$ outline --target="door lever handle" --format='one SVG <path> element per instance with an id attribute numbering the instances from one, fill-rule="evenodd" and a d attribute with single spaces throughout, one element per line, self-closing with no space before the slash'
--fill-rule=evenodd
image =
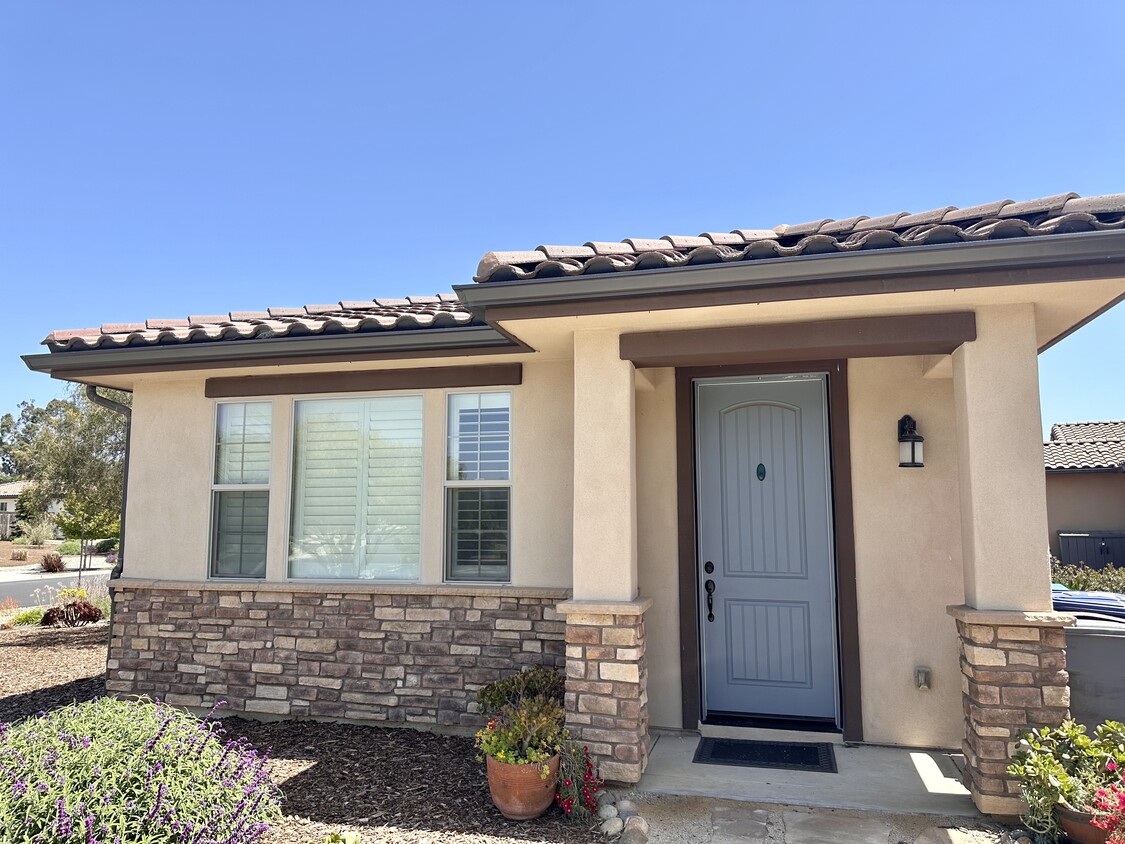
<path id="1" fill-rule="evenodd" d="M 713 611 L 713 596 L 716 586 L 714 580 L 708 579 L 704 585 L 707 597 L 707 622 L 714 622 L 715 618 Z"/>

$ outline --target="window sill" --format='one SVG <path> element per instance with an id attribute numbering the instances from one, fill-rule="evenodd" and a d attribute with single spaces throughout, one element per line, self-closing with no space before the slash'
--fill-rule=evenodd
<path id="1" fill-rule="evenodd" d="M 185 581 L 122 577 L 110 583 L 114 590 L 147 589 L 185 591 L 212 591 L 235 590 L 246 592 L 288 592 L 297 593 L 450 595 L 489 597 L 517 597 L 565 600 L 572 594 L 568 588 L 523 587 L 477 583 L 453 584 L 432 584 L 356 581 L 286 581 L 280 582 L 231 580 Z"/>

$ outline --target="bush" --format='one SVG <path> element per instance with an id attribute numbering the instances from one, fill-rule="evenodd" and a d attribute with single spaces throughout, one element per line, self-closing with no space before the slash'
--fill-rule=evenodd
<path id="1" fill-rule="evenodd" d="M 66 540 L 58 545 L 55 550 L 58 553 L 62 555 L 76 555 L 81 553 L 81 546 L 79 540 Z"/>
<path id="2" fill-rule="evenodd" d="M 44 841 L 53 844 L 84 844 L 92 840 L 156 844 L 253 842 L 280 818 L 281 793 L 266 773 L 264 759 L 243 739 L 224 743 L 222 727 L 155 701 L 103 699 L 72 704 L 0 731 L 0 826 L 9 841 Z"/>
<path id="3" fill-rule="evenodd" d="M 488 718 L 506 706 L 515 705 L 525 698 L 542 697 L 552 699 L 561 705 L 564 701 L 565 679 L 557 670 L 540 665 L 535 665 L 523 671 L 487 685 L 478 691 L 478 702 L 481 713 Z"/>
<path id="4" fill-rule="evenodd" d="M 1102 569 L 1095 569 L 1082 564 L 1063 564 L 1052 561 L 1052 581 L 1063 584 L 1069 589 L 1084 591 L 1105 591 L 1125 594 L 1125 568 L 1117 568 L 1111 562 Z"/>
<path id="5" fill-rule="evenodd" d="M 41 622 L 44 612 L 44 608 L 29 608 L 18 613 L 12 620 L 13 625 L 18 626 L 38 626 Z"/>
<path id="6" fill-rule="evenodd" d="M 63 572 L 66 568 L 61 554 L 53 552 L 43 554 L 40 564 L 42 571 L 52 573 Z"/>
<path id="7" fill-rule="evenodd" d="M 119 545 L 119 540 L 115 538 L 99 540 L 95 545 L 94 549 L 94 553 L 101 555 L 116 551 Z"/>
<path id="8" fill-rule="evenodd" d="M 12 540 L 11 540 L 14 545 L 28 545 L 30 544 L 27 537 L 20 535 L 18 536 L 13 534 Z"/>
<path id="9" fill-rule="evenodd" d="M 604 786 L 604 782 L 595 774 L 592 760 L 587 747 L 568 737 L 564 739 L 560 746 L 560 763 L 555 801 L 563 811 L 567 819 L 577 822 L 590 822 L 597 811 L 597 794 Z"/>
<path id="10" fill-rule="evenodd" d="M 26 539 L 28 544 L 35 546 L 41 546 L 54 537 L 55 525 L 50 516 L 43 515 L 33 521 L 23 520 L 16 521 L 16 525 L 22 537 Z"/>
<path id="11" fill-rule="evenodd" d="M 102 611 L 87 600 L 70 600 L 59 606 L 51 607 L 44 612 L 40 622 L 40 626 L 51 627 L 75 627 L 98 622 L 102 617 Z"/>
<path id="12" fill-rule="evenodd" d="M 28 557 L 27 549 L 13 549 L 10 555 L 10 560 L 14 562 L 20 562 L 27 561 Z"/>

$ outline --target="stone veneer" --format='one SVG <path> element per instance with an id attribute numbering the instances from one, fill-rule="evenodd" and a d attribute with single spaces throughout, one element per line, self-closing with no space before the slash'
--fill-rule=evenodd
<path id="1" fill-rule="evenodd" d="M 1068 715 L 1070 696 L 1066 667 L 1064 627 L 1075 623 L 1075 617 L 1053 612 L 990 611 L 955 605 L 947 610 L 956 620 L 961 646 L 961 664 L 966 736 L 963 743 L 966 765 L 964 773 L 965 784 L 978 808 L 988 814 L 1010 816 L 1022 812 L 1019 782 L 1005 773 L 1020 733 L 1035 727 L 1058 726 Z"/>
<path id="2" fill-rule="evenodd" d="M 534 662 L 563 667 L 565 623 L 554 607 L 567 591 L 542 589 L 312 584 L 179 583 L 117 580 L 106 689 L 115 693 L 151 695 L 185 707 L 205 707 L 222 698 L 235 713 L 335 718 L 475 727 L 484 722 L 476 713 L 476 691 L 482 686 Z"/>
<path id="3" fill-rule="evenodd" d="M 599 775 L 612 782 L 636 783 L 648 762 L 648 721 L 647 668 L 643 614 L 651 605 L 651 598 L 630 602 L 571 601 L 558 605 L 558 611 L 566 615 L 566 696 L 567 724 L 572 734 L 586 745 L 598 764 Z"/>

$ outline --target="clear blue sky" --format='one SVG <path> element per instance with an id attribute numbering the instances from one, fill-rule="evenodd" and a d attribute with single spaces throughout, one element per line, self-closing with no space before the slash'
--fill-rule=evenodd
<path id="1" fill-rule="evenodd" d="M 36 351 L 47 330 L 160 317 L 442 291 L 469 280 L 483 251 L 748 227 L 1039 196 L 1072 190 L 1084 195 L 1125 192 L 1125 113 L 1117 93 L 1125 35 L 1125 3 L 754 3 L 499 2 L 400 3 L 219 2 L 101 3 L 6 3 L 0 25 L 0 413 L 26 398 L 42 403 L 60 391 L 60 384 L 25 370 L 17 355 Z M 1041 356 L 1044 421 L 1125 418 L 1125 304 Z"/>

